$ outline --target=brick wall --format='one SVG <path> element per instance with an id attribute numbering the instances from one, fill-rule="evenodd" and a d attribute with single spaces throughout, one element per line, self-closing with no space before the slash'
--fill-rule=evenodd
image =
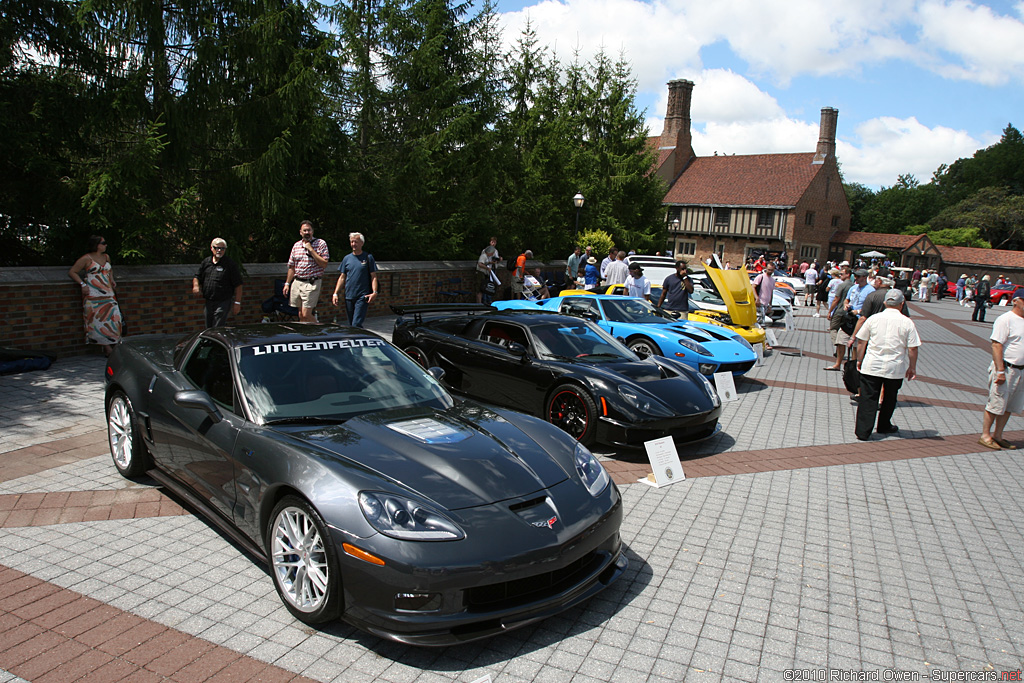
<path id="1" fill-rule="evenodd" d="M 99 346 L 85 344 L 80 287 L 68 277 L 66 267 L 10 268 L 0 274 L 0 347 L 42 351 L 58 356 L 99 353 Z M 117 297 L 125 322 L 127 335 L 158 333 L 186 334 L 205 326 L 204 301 L 191 295 L 194 266 L 115 266 L 114 274 L 117 285 Z M 390 314 L 389 305 L 396 304 L 430 303 L 437 300 L 437 283 L 456 277 L 462 279 L 460 289 L 474 291 L 474 262 L 418 262 L 414 263 L 380 263 L 378 277 L 379 296 L 370 307 L 369 316 Z M 260 304 L 273 295 L 275 279 L 284 278 L 286 270 L 279 264 L 246 264 L 242 312 L 233 320 L 239 324 L 259 322 L 264 317 Z M 337 275 L 329 268 L 317 312 L 322 323 L 331 321 L 337 316 L 345 322 L 344 308 L 335 308 L 330 301 Z M 503 269 L 498 274 L 507 284 L 509 273 Z M 463 301 L 475 301 L 474 293 Z"/>
<path id="2" fill-rule="evenodd" d="M 791 214 L 792 226 L 792 240 L 791 261 L 800 261 L 801 247 L 806 245 L 818 247 L 817 259 L 823 262 L 828 256 L 831 236 L 838 231 L 846 231 L 850 229 L 851 213 L 834 157 L 831 157 L 824 162 L 824 166 L 812 181 Z M 814 226 L 806 225 L 806 212 L 814 212 Z M 833 215 L 838 217 L 837 226 L 832 225 Z"/>

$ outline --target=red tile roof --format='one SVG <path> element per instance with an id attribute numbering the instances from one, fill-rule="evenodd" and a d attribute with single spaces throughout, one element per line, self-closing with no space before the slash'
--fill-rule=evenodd
<path id="1" fill-rule="evenodd" d="M 1024 251 L 1018 251 L 949 246 L 937 246 L 944 263 L 957 264 L 987 266 L 1020 269 L 1024 269 Z"/>
<path id="2" fill-rule="evenodd" d="M 805 153 L 696 157 L 670 189 L 663 200 L 665 204 L 733 206 L 794 207 L 804 194 L 815 175 L 822 169 L 823 165 L 812 165 L 814 152 Z"/>
<path id="3" fill-rule="evenodd" d="M 830 240 L 833 244 L 845 244 L 894 248 L 902 250 L 908 248 L 918 241 L 923 235 L 907 235 L 853 231 L 841 231 L 835 233 Z"/>

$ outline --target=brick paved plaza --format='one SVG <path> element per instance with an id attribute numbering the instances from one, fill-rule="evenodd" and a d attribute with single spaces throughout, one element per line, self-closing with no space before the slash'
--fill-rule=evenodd
<path id="1" fill-rule="evenodd" d="M 991 310 L 989 324 L 970 323 L 970 310 L 949 301 L 910 305 L 922 339 L 917 381 L 905 383 L 894 420 L 900 435 L 857 442 L 853 432 L 855 410 L 837 372 L 822 371 L 832 356 L 825 321 L 797 308 L 797 330 L 779 333 L 777 351 L 737 384 L 739 400 L 725 405 L 721 434 L 681 453 L 687 480 L 658 490 L 635 482 L 649 472 L 644 454 L 598 451 L 622 490 L 626 510 L 622 533 L 631 568 L 620 581 L 588 603 L 539 624 L 482 642 L 443 649 L 421 649 L 385 642 L 339 623 L 318 631 L 290 617 L 263 568 L 152 482 L 132 483 L 118 476 L 106 450 L 101 357 L 62 359 L 47 371 L 0 377 L 0 399 L 8 415 L 0 432 L 0 681 L 385 681 L 395 683 L 475 682 L 726 681 L 831 680 L 824 669 L 887 680 L 957 679 L 958 670 L 992 677 L 985 680 L 1020 680 L 1024 650 L 1024 418 L 1012 417 L 1005 436 L 1022 450 L 993 452 L 978 445 L 991 322 L 1003 309 Z M 391 318 L 375 318 L 370 325 L 390 338 Z"/>

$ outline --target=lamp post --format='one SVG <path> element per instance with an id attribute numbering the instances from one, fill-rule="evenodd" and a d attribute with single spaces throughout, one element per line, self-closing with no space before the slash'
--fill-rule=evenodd
<path id="1" fill-rule="evenodd" d="M 675 217 L 671 222 L 672 235 L 670 237 L 670 242 L 673 248 L 672 247 L 673 255 L 676 250 L 675 248 L 676 244 L 675 240 L 681 223 L 678 217 Z"/>
<path id="2" fill-rule="evenodd" d="M 579 226 L 579 216 L 581 208 L 584 204 L 585 198 L 581 193 L 577 193 L 573 198 L 573 202 L 576 209 L 576 222 L 574 242 L 578 240 Z"/>

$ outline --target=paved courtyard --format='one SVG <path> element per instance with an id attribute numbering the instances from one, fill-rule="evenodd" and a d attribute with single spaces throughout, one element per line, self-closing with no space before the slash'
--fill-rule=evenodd
<path id="1" fill-rule="evenodd" d="M 542 622 L 483 642 L 442 649 L 420 649 L 379 640 L 341 624 L 315 630 L 294 620 L 282 605 L 265 570 L 152 482 L 133 483 L 118 476 L 106 450 L 100 357 L 61 359 L 48 371 L 0 377 L 0 398 L 8 414 L 0 433 L 0 681 L 386 681 L 395 683 L 502 682 L 889 680 L 970 680 L 957 672 L 970 672 L 984 680 L 1021 680 L 1024 650 L 1024 418 L 1013 416 L 1005 435 L 1022 450 L 991 451 L 978 445 L 991 321 L 1006 308 L 992 310 L 989 324 L 970 323 L 970 310 L 945 301 L 910 305 L 923 340 L 916 381 L 905 383 L 894 420 L 900 434 L 859 443 L 853 436 L 854 409 L 838 373 L 822 371 L 831 355 L 825 321 L 798 307 L 795 331 L 778 330 L 778 349 L 737 384 L 739 400 L 725 405 L 720 435 L 681 452 L 686 480 L 658 490 L 635 482 L 649 471 L 644 454 L 598 451 L 624 494 L 625 516 L 622 533 L 631 568 L 621 580 L 588 603 Z M 389 337 L 391 318 L 376 318 L 370 326 Z"/>

